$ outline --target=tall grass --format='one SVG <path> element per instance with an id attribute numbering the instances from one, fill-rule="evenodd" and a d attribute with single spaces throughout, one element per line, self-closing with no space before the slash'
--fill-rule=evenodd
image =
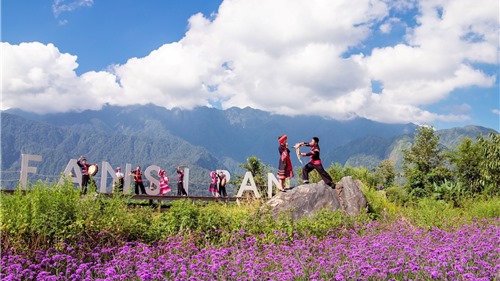
<path id="1" fill-rule="evenodd" d="M 385 192 L 371 189 L 363 190 L 370 206 L 370 211 L 356 216 L 349 216 L 341 212 L 322 211 L 297 221 L 293 220 L 286 214 L 274 218 L 259 201 L 238 205 L 234 203 L 199 203 L 188 200 L 178 200 L 169 204 L 168 210 L 158 208 L 154 206 L 134 204 L 127 196 L 118 196 L 111 198 L 92 195 L 82 196 L 70 181 L 60 185 L 38 182 L 29 186 L 30 192 L 23 192 L 19 190 L 12 194 L 4 194 L 0 199 L 1 208 L 0 212 L 1 250 L 19 252 L 80 245 L 83 240 L 88 244 L 88 248 L 123 245 L 127 242 L 136 242 L 153 243 L 166 240 L 175 235 L 184 235 L 193 239 L 214 244 L 226 243 L 250 236 L 257 237 L 264 243 L 280 243 L 296 237 L 322 237 L 335 233 L 340 236 L 346 231 L 357 230 L 359 225 L 365 225 L 375 220 L 390 224 L 401 219 L 413 225 L 442 228 L 476 219 L 500 217 L 500 198 L 478 199 L 464 199 L 459 208 L 439 200 L 425 199 L 414 202 L 407 202 L 404 207 L 388 200 Z"/>

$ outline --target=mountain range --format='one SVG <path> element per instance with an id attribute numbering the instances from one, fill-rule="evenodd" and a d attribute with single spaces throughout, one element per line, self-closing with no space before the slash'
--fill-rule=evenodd
<path id="1" fill-rule="evenodd" d="M 208 187 L 210 170 L 225 169 L 233 174 L 243 174 L 239 164 L 244 163 L 248 157 L 255 156 L 273 170 L 278 164 L 277 138 L 286 133 L 291 147 L 295 142 L 308 141 L 314 136 L 319 136 L 323 163 L 327 167 L 335 162 L 343 165 L 373 167 L 385 159 L 390 159 L 400 166 L 402 156 L 401 149 L 410 146 L 417 126 L 413 124 L 386 124 L 360 118 L 343 121 L 311 116 L 286 116 L 249 108 L 231 108 L 224 110 L 202 107 L 191 110 L 169 109 L 153 105 L 135 105 L 126 107 L 106 106 L 100 110 L 39 115 L 13 109 L 1 112 L 1 154 L 2 188 L 13 188 L 19 178 L 21 153 L 43 155 L 43 164 L 38 167 L 38 177 L 51 180 L 58 177 L 70 159 L 85 155 L 90 162 L 106 161 L 113 166 L 123 166 L 128 163 L 145 167 L 154 164 L 166 169 L 169 176 L 173 177 L 176 165 L 190 166 L 190 189 L 202 195 Z M 479 135 L 485 135 L 494 130 L 477 126 L 464 127 L 437 131 L 443 147 L 454 148 L 464 136 L 474 138 Z M 301 164 L 293 154 L 292 162 L 295 167 Z"/>

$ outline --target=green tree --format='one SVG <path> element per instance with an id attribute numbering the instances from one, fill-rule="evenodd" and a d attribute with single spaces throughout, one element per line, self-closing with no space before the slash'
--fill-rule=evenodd
<path id="1" fill-rule="evenodd" d="M 432 194 L 435 184 L 441 185 L 445 180 L 450 178 L 451 172 L 445 165 L 445 158 L 443 153 L 438 145 L 439 137 L 435 133 L 433 128 L 421 125 L 418 129 L 414 142 L 410 148 L 403 150 L 403 170 L 407 181 L 406 186 L 409 190 L 411 195 L 419 197 L 427 196 Z"/>
<path id="2" fill-rule="evenodd" d="M 344 166 L 343 172 L 344 176 L 350 176 L 354 179 L 360 180 L 363 184 L 369 188 L 373 189 L 375 188 L 377 184 L 377 180 L 376 175 L 371 172 L 365 167 L 358 167 Z"/>
<path id="3" fill-rule="evenodd" d="M 496 133 L 490 133 L 487 139 L 481 136 L 478 139 L 477 143 L 482 160 L 479 164 L 479 168 L 481 172 L 481 183 L 485 188 L 485 193 L 488 195 L 500 195 L 500 134 Z"/>
<path id="4" fill-rule="evenodd" d="M 481 170 L 480 165 L 482 161 L 482 156 L 480 152 L 480 147 L 478 143 L 474 143 L 471 138 L 464 138 L 457 148 L 450 153 L 450 161 L 454 168 L 453 173 L 457 183 L 467 189 L 470 193 L 474 194 L 481 193 L 485 187 L 481 182 Z"/>
<path id="5" fill-rule="evenodd" d="M 380 163 L 376 169 L 375 173 L 377 177 L 380 181 L 380 184 L 384 187 L 382 188 L 387 188 L 393 185 L 396 175 L 396 173 L 394 165 L 392 161 L 388 159 L 386 159 L 381 162 Z"/>

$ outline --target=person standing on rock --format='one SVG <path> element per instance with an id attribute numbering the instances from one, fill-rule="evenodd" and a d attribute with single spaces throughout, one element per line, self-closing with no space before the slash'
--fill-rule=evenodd
<path id="1" fill-rule="evenodd" d="M 330 176 L 324 168 L 321 161 L 320 156 L 319 138 L 314 136 L 308 144 L 307 142 L 297 143 L 294 147 L 308 146 L 311 148 L 309 153 L 301 153 L 300 155 L 304 157 L 309 156 L 310 160 L 303 168 L 303 172 L 302 177 L 304 185 L 309 183 L 309 174 L 312 170 L 316 170 L 319 173 L 325 184 L 333 188 L 335 187 L 332 182 L 332 178 Z"/>
<path id="2" fill-rule="evenodd" d="M 280 157 L 279 159 L 279 163 L 278 167 L 277 176 L 279 180 L 279 184 L 278 189 L 283 192 L 285 191 L 285 182 L 287 178 L 291 178 L 294 177 L 292 164 L 290 158 L 290 151 L 288 148 L 287 135 L 283 135 L 278 138 L 279 145 L 278 149 Z"/>

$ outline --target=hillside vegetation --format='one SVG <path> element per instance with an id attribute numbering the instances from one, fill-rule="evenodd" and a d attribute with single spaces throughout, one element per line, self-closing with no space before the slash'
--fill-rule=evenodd
<path id="1" fill-rule="evenodd" d="M 349 216 L 342 212 L 320 211 L 295 222 L 286 213 L 274 218 L 261 206 L 265 200 L 242 199 L 240 204 L 219 202 L 207 203 L 195 202 L 185 199 L 159 205 L 133 201 L 121 195 L 109 198 L 90 193 L 83 197 L 70 181 L 60 185 L 38 182 L 30 185 L 28 193 L 20 190 L 0 198 L 1 280 L 8 280 L 178 280 L 199 279 L 259 280 L 271 277 L 277 280 L 379 280 L 411 278 L 421 280 L 445 279 L 468 280 L 499 280 L 500 210 L 500 135 L 494 134 L 474 140 L 464 139 L 454 151 L 443 151 L 438 144 L 439 138 L 431 128 L 421 127 L 412 145 L 404 151 L 404 183 L 398 183 L 393 163 L 387 158 L 373 172 L 365 168 L 333 165 L 328 169 L 334 180 L 349 175 L 364 182 L 362 190 L 367 198 L 369 210 L 356 216 Z M 248 157 L 253 163 L 242 164 L 245 168 L 266 167 L 255 157 Z M 255 171 L 257 184 L 263 184 L 265 169 Z M 312 175 L 311 180 L 319 181 L 318 175 Z"/>
<path id="2" fill-rule="evenodd" d="M 106 161 L 113 166 L 138 165 L 145 167 L 155 164 L 166 170 L 169 177 L 173 178 L 177 164 L 190 167 L 190 190 L 192 194 L 207 195 L 210 171 L 217 169 L 227 169 L 233 176 L 243 172 L 240 166 L 251 155 L 258 157 L 271 171 L 275 170 L 277 162 L 277 136 L 287 133 L 291 142 L 308 141 L 313 136 L 321 137 L 322 159 L 326 166 L 337 163 L 342 166 L 365 167 L 370 170 L 375 169 L 382 160 L 390 159 L 398 172 L 402 172 L 402 150 L 409 147 L 413 141 L 416 126 L 412 124 L 384 124 L 362 119 L 339 121 L 307 116 L 293 117 L 272 114 L 249 108 L 220 110 L 202 107 L 191 110 L 167 109 L 151 105 L 122 107 L 106 106 L 102 110 L 42 115 L 30 114 L 16 110 L 1 112 L 2 125 L 1 146 L 1 188 L 14 189 L 19 178 L 21 154 L 34 154 L 43 156 L 43 163 L 36 164 L 37 174 L 28 174 L 30 181 L 45 180 L 51 181 L 58 180 L 69 160 L 84 155 L 92 162 Z M 467 136 L 474 140 L 478 135 L 487 136 L 491 129 L 472 126 L 439 131 L 440 145 L 449 150 L 455 148 L 456 142 Z M 296 168 L 302 166 L 293 156 L 291 161 Z M 96 174 L 96 181 L 100 181 L 100 174 Z"/>

